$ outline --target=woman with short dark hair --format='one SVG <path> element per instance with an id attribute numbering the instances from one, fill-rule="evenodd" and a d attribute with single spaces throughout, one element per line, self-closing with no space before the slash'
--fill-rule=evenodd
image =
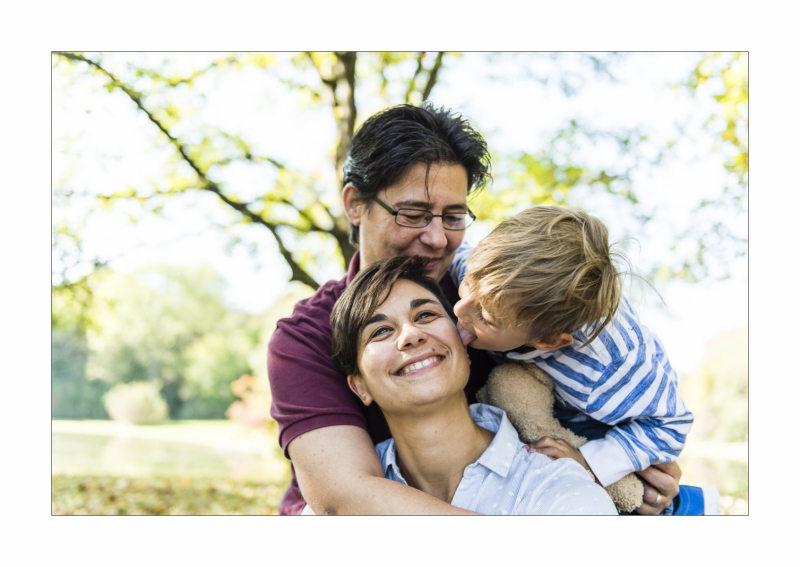
<path id="1" fill-rule="evenodd" d="M 331 316 L 334 358 L 346 375 L 351 390 L 367 405 L 375 403 L 383 410 L 393 438 L 376 446 L 386 478 L 412 486 L 455 506 L 486 514 L 616 514 L 616 509 L 605 491 L 592 481 L 585 469 L 569 458 L 554 461 L 540 453 L 528 453 L 502 410 L 482 404 L 468 405 L 464 390 L 469 374 L 469 359 L 453 321 L 452 310 L 435 281 L 424 275 L 425 259 L 400 257 L 373 263 L 361 271 L 337 302 Z"/>

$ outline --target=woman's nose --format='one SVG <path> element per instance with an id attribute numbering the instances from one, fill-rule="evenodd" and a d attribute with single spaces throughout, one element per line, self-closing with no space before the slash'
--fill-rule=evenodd
<path id="1" fill-rule="evenodd" d="M 402 349 L 403 348 L 420 344 L 425 342 L 426 338 L 426 334 L 417 326 L 411 323 L 408 323 L 402 326 L 401 331 L 398 337 L 398 347 Z"/>

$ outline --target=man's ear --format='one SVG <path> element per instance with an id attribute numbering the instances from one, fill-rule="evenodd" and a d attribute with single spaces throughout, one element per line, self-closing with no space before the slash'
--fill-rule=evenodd
<path id="1" fill-rule="evenodd" d="M 345 213 L 352 224 L 356 226 L 360 225 L 361 215 L 363 210 L 362 203 L 359 199 L 359 190 L 351 183 L 347 183 L 343 189 L 342 198 Z"/>
<path id="2" fill-rule="evenodd" d="M 369 393 L 367 391 L 360 376 L 356 375 L 348 375 L 347 382 L 350 389 L 361 399 L 365 406 L 369 406 L 373 400 Z"/>
<path id="3" fill-rule="evenodd" d="M 567 333 L 563 333 L 556 338 L 552 340 L 532 341 L 530 344 L 538 350 L 545 351 L 550 351 L 570 345 L 573 341 L 573 337 Z"/>

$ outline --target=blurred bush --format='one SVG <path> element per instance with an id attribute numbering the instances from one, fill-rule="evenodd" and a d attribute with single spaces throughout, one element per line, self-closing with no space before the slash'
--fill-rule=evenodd
<path id="1" fill-rule="evenodd" d="M 117 383 L 158 382 L 171 419 L 220 419 L 236 397 L 229 385 L 240 376 L 252 373 L 251 363 L 264 364 L 266 346 L 260 344 L 263 318 L 240 312 L 224 304 L 222 278 L 207 266 L 176 266 L 153 264 L 125 274 L 99 269 L 84 281 L 86 300 L 79 317 L 73 313 L 77 302 L 69 290 L 53 289 L 52 355 L 53 419 L 107 418 L 101 396 Z M 252 355 L 257 347 L 265 349 L 257 356 Z"/>
<path id="2" fill-rule="evenodd" d="M 699 371 L 681 382 L 680 389 L 687 406 L 695 415 L 695 422 L 689 437 L 700 440 L 722 442 L 745 442 L 749 440 L 748 389 L 748 330 L 744 328 L 720 334 L 706 345 L 706 355 Z"/>
<path id="3" fill-rule="evenodd" d="M 168 406 L 159 393 L 159 384 L 152 382 L 134 382 L 132 383 L 120 383 L 109 390 L 103 397 L 106 410 L 113 420 L 129 424 L 144 425 L 159 423 L 165 421 L 168 416 Z"/>
<path id="4" fill-rule="evenodd" d="M 238 399 L 232 403 L 225 413 L 226 417 L 250 428 L 266 427 L 271 430 L 277 426 L 270 414 L 272 398 L 267 372 L 266 361 L 268 345 L 279 319 L 290 316 L 297 302 L 310 296 L 314 292 L 309 287 L 301 285 L 290 286 L 288 292 L 277 299 L 273 305 L 260 317 L 260 343 L 252 350 L 248 359 L 249 364 L 255 371 L 241 376 L 230 385 L 231 391 Z"/>
<path id="5" fill-rule="evenodd" d="M 264 385 L 251 375 L 243 375 L 231 384 L 231 391 L 241 399 L 232 403 L 225 413 L 226 417 L 249 428 L 257 428 L 267 426 L 271 420 L 270 409 L 270 403 L 271 397 L 269 391 L 264 389 Z"/>
<path id="6" fill-rule="evenodd" d="M 104 419 L 108 417 L 102 402 L 102 395 L 109 390 L 109 385 L 101 381 L 87 379 L 85 369 L 88 353 L 85 331 L 76 326 L 65 328 L 55 328 L 51 332 L 51 418 L 56 419 Z"/>

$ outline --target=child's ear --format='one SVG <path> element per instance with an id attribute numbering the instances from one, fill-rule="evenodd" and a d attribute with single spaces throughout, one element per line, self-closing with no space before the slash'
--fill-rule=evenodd
<path id="1" fill-rule="evenodd" d="M 567 333 L 563 333 L 556 338 L 551 340 L 532 341 L 532 345 L 538 350 L 547 351 L 555 350 L 570 345 L 573 341 L 573 337 Z"/>
<path id="2" fill-rule="evenodd" d="M 350 389 L 361 399 L 365 406 L 369 406 L 373 400 L 372 398 L 366 389 L 360 376 L 356 375 L 348 375 L 347 382 Z"/>

